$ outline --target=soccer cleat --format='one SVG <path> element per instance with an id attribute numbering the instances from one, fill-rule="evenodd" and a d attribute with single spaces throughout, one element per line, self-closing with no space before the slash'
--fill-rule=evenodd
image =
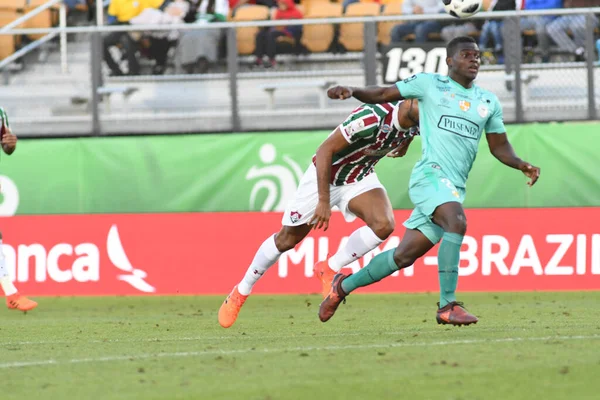
<path id="1" fill-rule="evenodd" d="M 8 309 L 13 309 L 25 312 L 32 310 L 37 307 L 38 303 L 30 299 L 17 293 L 6 297 L 6 302 Z"/>
<path id="2" fill-rule="evenodd" d="M 332 282 L 336 272 L 331 269 L 328 265 L 327 261 L 320 261 L 315 264 L 313 268 L 314 275 L 319 279 L 322 285 L 322 296 L 324 300 L 330 291 Z"/>
<path id="3" fill-rule="evenodd" d="M 436 317 L 438 324 L 448 324 L 457 326 L 468 325 L 473 324 L 478 322 L 478 318 L 471 314 L 463 307 L 463 303 L 454 301 L 449 303 L 445 306 L 439 309 L 439 302 L 437 303 L 438 309 Z"/>
<path id="4" fill-rule="evenodd" d="M 348 295 L 342 290 L 341 283 L 350 275 L 344 275 L 340 273 L 336 273 L 333 279 L 330 290 L 327 296 L 320 305 L 319 312 L 319 319 L 323 322 L 328 321 L 335 313 L 340 303 L 345 302 L 345 297 Z"/>
<path id="5" fill-rule="evenodd" d="M 236 285 L 231 292 L 224 301 L 219 310 L 218 315 L 218 320 L 220 325 L 224 328 L 228 328 L 234 324 L 237 318 L 241 308 L 245 302 L 248 297 L 240 294 L 238 290 Z"/>

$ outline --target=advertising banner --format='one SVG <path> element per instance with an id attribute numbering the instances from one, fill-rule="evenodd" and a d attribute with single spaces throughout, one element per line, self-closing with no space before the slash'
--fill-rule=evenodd
<path id="1" fill-rule="evenodd" d="M 279 132 L 232 135 L 202 135 L 34 140 L 21 140 L 15 155 L 0 157 L 0 216 L 55 214 L 219 212 L 230 211 L 283 211 L 317 147 L 330 132 Z M 470 174 L 465 206 L 471 208 L 573 207 L 600 206 L 600 178 L 591 166 L 596 165 L 600 138 L 595 124 L 534 124 L 508 127 L 510 140 L 520 157 L 541 167 L 542 175 L 535 187 L 529 188 L 521 172 L 504 166 L 490 154 L 485 139 L 481 140 L 479 155 Z M 412 209 L 407 191 L 410 173 L 420 156 L 422 142 L 417 138 L 404 158 L 384 159 L 376 166 L 376 172 L 387 190 L 395 209 Z"/>
<path id="2" fill-rule="evenodd" d="M 3 248 L 8 268 L 21 292 L 36 295 L 119 295 L 226 294 L 241 279 L 260 244 L 280 227 L 281 213 L 243 213 L 112 214 L 45 216 L 20 216 L 0 219 L 4 240 Z M 552 209 L 467 209 L 468 230 L 461 252 L 459 291 L 600 290 L 600 208 L 556 208 Z M 296 248 L 284 254 L 255 287 L 254 293 L 316 294 L 321 286 L 311 273 L 314 263 L 336 252 L 353 230 L 361 226 L 360 220 L 348 225 L 339 212 L 334 211 L 329 230 L 313 232 Z M 437 246 L 415 265 L 360 291 L 365 292 L 421 292 L 438 290 Z M 358 270 L 378 252 L 397 247 L 404 229 L 400 225 L 409 215 L 409 211 L 396 211 L 397 228 L 393 235 L 377 249 L 343 270 L 348 273 Z"/>

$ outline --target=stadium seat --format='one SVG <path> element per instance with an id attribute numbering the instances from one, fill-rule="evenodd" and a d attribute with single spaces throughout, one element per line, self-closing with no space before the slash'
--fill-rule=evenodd
<path id="1" fill-rule="evenodd" d="M 16 43 L 15 36 L 7 35 L 0 35 L 0 60 L 4 59 L 14 53 Z M 6 26 L 6 25 L 23 15 L 15 9 L 9 10 L 2 7 L 0 10 L 0 27 Z"/>
<path id="2" fill-rule="evenodd" d="M 383 45 L 388 45 L 391 41 L 391 31 L 395 25 L 399 24 L 399 21 L 386 21 L 378 23 L 378 42 Z M 390 3 L 386 4 L 383 11 L 380 15 L 398 15 L 402 14 L 402 3 Z"/>
<path id="3" fill-rule="evenodd" d="M 364 23 L 346 23 L 341 25 L 340 28 L 339 42 L 349 51 L 362 51 L 364 47 Z M 380 5 L 377 3 L 359 3 L 351 3 L 347 8 L 344 16 L 348 17 L 365 16 L 377 16 L 380 12 Z"/>
<path id="4" fill-rule="evenodd" d="M 7 35 L 1 35 L 0 38 L 0 60 L 2 60 L 14 53 L 15 49 L 15 45 L 13 36 Z"/>
<path id="5" fill-rule="evenodd" d="M 3 0 L 1 1 L 0 2 L 0 12 L 3 11 L 22 11 L 25 7 L 26 0 Z"/>
<path id="6" fill-rule="evenodd" d="M 324 52 L 328 50 L 334 38 L 334 24 L 324 24 L 322 25 L 305 25 L 303 28 L 303 32 L 301 42 L 310 52 Z M 336 3 L 323 3 L 316 7 L 312 8 L 305 18 L 317 18 L 338 17 L 342 17 L 342 4 Z"/>
<path id="7" fill-rule="evenodd" d="M 311 8 L 312 9 L 317 9 L 327 5 L 331 3 L 330 2 L 329 0 L 301 0 L 301 4 L 305 12 L 304 14 L 306 19 L 306 15 L 312 12 Z"/>
<path id="8" fill-rule="evenodd" d="M 23 25 L 23 27 L 28 29 L 39 28 L 49 28 L 58 24 L 57 15 L 58 6 L 53 6 L 52 8 L 45 11 L 27 20 Z M 29 4 L 25 7 L 24 12 L 28 13 L 47 2 L 47 0 L 29 0 Z M 32 39 L 36 40 L 46 36 L 46 34 L 31 34 L 26 36 Z"/>
<path id="9" fill-rule="evenodd" d="M 236 29 L 237 43 L 238 53 L 242 55 L 249 55 L 255 52 L 256 37 L 259 29 L 258 27 L 244 27 Z M 261 21 L 269 19 L 270 11 L 267 6 L 257 5 L 248 5 L 238 9 L 232 21 Z"/>

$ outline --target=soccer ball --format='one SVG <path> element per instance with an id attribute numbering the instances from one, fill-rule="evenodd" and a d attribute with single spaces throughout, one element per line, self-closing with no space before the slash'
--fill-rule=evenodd
<path id="1" fill-rule="evenodd" d="M 483 0 L 442 0 L 444 4 L 445 9 L 448 14 L 454 17 L 463 19 L 464 18 L 468 18 L 472 16 L 481 11 L 483 4 Z"/>

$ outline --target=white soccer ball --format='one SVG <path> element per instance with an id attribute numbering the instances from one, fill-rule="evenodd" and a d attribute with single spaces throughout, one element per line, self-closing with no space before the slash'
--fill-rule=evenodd
<path id="1" fill-rule="evenodd" d="M 483 0 L 442 0 L 444 4 L 445 10 L 448 14 L 454 17 L 463 19 L 464 18 L 469 18 L 477 13 L 482 10 L 483 4 Z"/>

